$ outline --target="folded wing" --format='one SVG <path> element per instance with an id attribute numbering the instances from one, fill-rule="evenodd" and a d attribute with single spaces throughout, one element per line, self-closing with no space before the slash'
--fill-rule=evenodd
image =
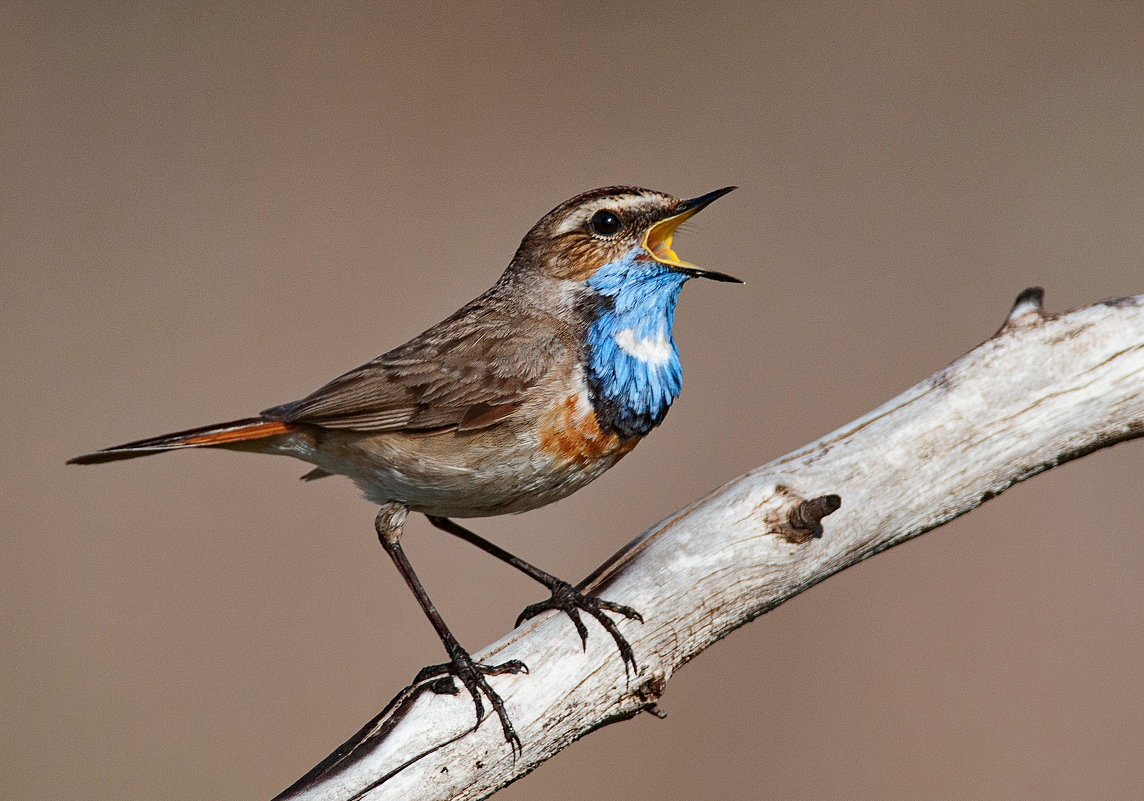
<path id="1" fill-rule="evenodd" d="M 269 420 L 367 432 L 406 430 L 417 431 L 446 428 L 469 430 L 487 427 L 508 417 L 520 406 L 527 392 L 563 358 L 571 355 L 568 333 L 549 323 L 492 312 L 478 299 L 441 323 L 403 345 L 343 375 L 301 400 L 264 410 L 262 417 Z"/>

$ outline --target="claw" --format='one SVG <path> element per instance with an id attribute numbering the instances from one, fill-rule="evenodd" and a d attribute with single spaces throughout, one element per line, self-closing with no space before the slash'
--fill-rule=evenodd
<path id="1" fill-rule="evenodd" d="M 473 698 L 478 727 L 486 714 L 481 695 L 486 697 L 499 718 L 505 738 L 515 756 L 522 752 L 522 743 L 511 722 L 502 699 L 492 688 L 485 676 L 495 675 L 528 673 L 528 667 L 519 660 L 511 660 L 498 665 L 487 665 L 477 662 L 463 649 L 458 648 L 451 651 L 452 662 L 427 667 L 418 672 L 414 684 L 430 681 L 429 690 L 439 694 L 458 694 L 458 689 L 451 679 L 457 678 Z"/>
<path id="2" fill-rule="evenodd" d="M 605 612 L 612 612 L 641 623 L 643 619 L 639 612 L 628 606 L 601 599 L 595 596 L 582 593 L 566 582 L 560 581 L 550 586 L 552 594 L 550 598 L 527 606 L 516 619 L 517 626 L 544 611 L 551 610 L 563 611 L 570 618 L 586 649 L 588 631 L 580 614 L 581 610 L 592 616 L 611 635 L 619 651 L 626 671 L 639 672 L 632 648 L 615 623 Z"/>
<path id="3" fill-rule="evenodd" d="M 597 605 L 602 609 L 618 613 L 629 619 L 633 619 L 641 623 L 645 622 L 642 615 L 636 610 L 628 606 L 596 598 Z"/>

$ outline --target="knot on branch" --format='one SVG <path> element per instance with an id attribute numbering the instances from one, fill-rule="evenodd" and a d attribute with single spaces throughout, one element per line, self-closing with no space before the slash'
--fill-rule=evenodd
<path id="1" fill-rule="evenodd" d="M 779 484 L 775 490 L 776 495 L 786 497 L 792 504 L 786 507 L 786 515 L 769 520 L 775 527 L 776 533 L 788 542 L 795 544 L 802 544 L 821 537 L 824 532 L 821 520 L 841 507 L 841 497 L 835 493 L 804 499 L 788 487 Z"/>
<path id="2" fill-rule="evenodd" d="M 788 522 L 792 530 L 798 532 L 805 532 L 809 538 L 820 538 L 823 533 L 821 520 L 841 507 L 841 497 L 836 494 L 828 494 L 803 501 L 790 512 Z"/>
<path id="3" fill-rule="evenodd" d="M 660 719 L 666 718 L 667 714 L 658 704 L 659 699 L 666 689 L 666 677 L 661 673 L 655 673 L 636 689 L 636 694 L 641 703 L 640 711 L 647 712 Z"/>

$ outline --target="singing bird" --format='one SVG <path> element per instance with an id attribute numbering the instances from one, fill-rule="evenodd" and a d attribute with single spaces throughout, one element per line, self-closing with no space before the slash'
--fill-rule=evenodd
<path id="1" fill-rule="evenodd" d="M 421 672 L 418 680 L 455 675 L 471 695 L 479 724 L 484 717 L 483 694 L 497 713 L 506 739 L 516 749 L 521 745 L 503 703 L 485 676 L 526 670 L 518 660 L 498 665 L 478 664 L 460 644 L 430 600 L 399 542 L 408 512 L 422 512 L 434 526 L 475 545 L 547 586 L 552 597 L 524 609 L 517 624 L 549 608 L 567 613 L 584 643 L 588 634 L 579 612 L 595 618 L 614 638 L 626 669 L 637 667 L 631 647 L 607 612 L 642 621 L 635 609 L 588 594 L 501 549 L 452 520 L 528 511 L 556 501 L 583 487 L 613 466 L 662 420 L 681 389 L 682 373 L 672 325 L 682 284 L 694 277 L 741 283 L 738 279 L 682 261 L 671 247 L 678 226 L 735 186 L 686 200 L 637 187 L 615 186 L 588 191 L 557 206 L 528 231 L 505 272 L 492 288 L 414 339 L 339 377 L 302 399 L 267 409 L 258 416 L 137 441 L 76 457 L 69 463 L 92 464 L 175 450 L 206 447 L 291 456 L 317 466 L 302 478 L 313 479 L 335 474 L 349 477 L 380 510 L 374 523 L 381 542 L 445 645 L 450 661 Z"/>

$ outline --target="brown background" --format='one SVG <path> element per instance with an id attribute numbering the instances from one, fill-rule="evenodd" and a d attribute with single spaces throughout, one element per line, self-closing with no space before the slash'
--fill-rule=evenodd
<path id="1" fill-rule="evenodd" d="M 239 4 L 4 4 L 2 237 L 4 414 L 0 795 L 6 799 L 269 799 L 368 719 L 420 666 L 440 659 L 438 642 L 374 541 L 371 510 L 342 479 L 300 485 L 301 463 L 222 453 L 182 454 L 98 468 L 64 468 L 66 457 L 99 446 L 242 415 L 299 396 L 433 323 L 494 281 L 528 226 L 557 202 L 592 186 L 625 181 L 686 195 L 741 184 L 679 238 L 682 256 L 747 278 L 746 287 L 693 283 L 683 294 L 677 329 L 688 385 L 664 427 L 606 478 L 563 503 L 519 517 L 478 521 L 477 530 L 564 577 L 579 578 L 640 530 L 725 480 L 845 423 L 938 369 L 991 334 L 1022 287 L 1044 284 L 1053 311 L 1144 290 L 1144 7 L 1134 3 L 627 3 L 532 8 L 499 3 L 408 11 L 399 5 Z M 668 686 L 665 722 L 645 717 L 596 733 L 502 794 L 503 799 L 1118 799 L 1135 795 L 1144 777 L 1142 447 L 1131 443 L 1049 472 L 941 530 L 829 580 L 702 655 Z M 473 648 L 500 636 L 538 588 L 416 520 L 406 542 L 441 608 Z"/>

